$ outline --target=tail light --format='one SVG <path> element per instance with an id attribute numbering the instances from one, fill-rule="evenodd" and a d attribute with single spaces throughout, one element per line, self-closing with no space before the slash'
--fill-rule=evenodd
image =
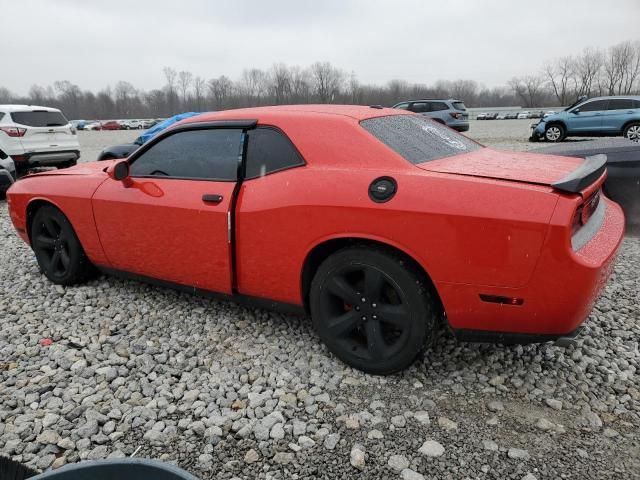
<path id="1" fill-rule="evenodd" d="M 587 223 L 599 205 L 601 194 L 601 190 L 597 190 L 596 192 L 586 199 L 584 203 L 578 207 L 574 215 L 572 225 L 572 234 L 574 234 L 583 226 Z"/>
<path id="2" fill-rule="evenodd" d="M 23 155 L 13 155 L 11 157 L 14 162 L 22 162 L 27 161 L 27 156 Z"/>
<path id="3" fill-rule="evenodd" d="M 462 114 L 461 113 L 453 112 L 449 112 L 450 116 L 451 116 L 456 119 L 457 119 L 461 118 Z"/>
<path id="4" fill-rule="evenodd" d="M 27 130 L 26 128 L 16 127 L 0 127 L 0 130 L 4 132 L 10 137 L 23 137 Z"/>

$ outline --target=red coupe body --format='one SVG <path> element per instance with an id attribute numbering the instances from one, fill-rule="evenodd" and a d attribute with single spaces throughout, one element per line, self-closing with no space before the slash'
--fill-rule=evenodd
<path id="1" fill-rule="evenodd" d="M 574 192 L 564 191 L 553 185 L 581 167 L 582 159 L 497 151 L 480 147 L 423 162 L 411 162 L 364 125 L 365 121 L 411 114 L 396 110 L 345 106 L 297 106 L 257 108 L 204 114 L 182 121 L 175 129 L 209 125 L 228 128 L 235 122 L 243 133 L 239 152 L 252 148 L 250 130 L 262 127 L 274 128 L 291 141 L 304 163 L 239 181 L 131 175 L 125 182 L 114 179 L 105 171 L 117 161 L 85 163 L 68 169 L 33 175 L 18 182 L 7 193 L 12 221 L 22 238 L 30 244 L 29 222 L 39 206 L 50 202 L 68 217 L 91 263 L 106 270 L 129 273 L 195 289 L 256 298 L 305 307 L 312 273 L 322 259 L 344 244 L 355 240 L 385 245 L 414 260 L 433 283 L 450 327 L 457 332 L 559 336 L 575 331 L 587 317 L 609 273 L 624 232 L 622 209 L 599 192 L 607 172 L 601 172 Z M 373 180 L 390 176 L 397 184 L 395 195 L 387 201 L 374 201 L 369 193 Z M 454 148 L 457 135 L 435 132 Z"/>

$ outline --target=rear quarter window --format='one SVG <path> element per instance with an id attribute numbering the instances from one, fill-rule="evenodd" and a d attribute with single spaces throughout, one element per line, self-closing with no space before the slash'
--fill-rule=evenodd
<path id="1" fill-rule="evenodd" d="M 416 164 L 471 152 L 483 147 L 479 144 L 442 125 L 427 118 L 417 115 L 392 115 L 388 116 L 373 118 L 361 121 L 360 125 L 375 137 L 411 163 Z"/>
<path id="2" fill-rule="evenodd" d="M 38 127 L 63 126 L 68 124 L 68 121 L 61 112 L 39 111 L 32 111 L 28 112 L 12 112 L 11 115 L 12 120 L 16 123 L 27 126 Z"/>
<path id="3" fill-rule="evenodd" d="M 462 102 L 452 102 L 452 106 L 457 110 L 464 111 L 466 111 L 466 107 L 464 103 Z"/>

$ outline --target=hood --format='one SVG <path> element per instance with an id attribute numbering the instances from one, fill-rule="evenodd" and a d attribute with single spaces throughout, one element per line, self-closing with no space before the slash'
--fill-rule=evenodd
<path id="1" fill-rule="evenodd" d="M 422 163 L 416 165 L 420 168 L 428 171 L 520 182 L 551 186 L 574 171 L 583 163 L 583 159 L 531 153 L 498 151 L 488 148 L 484 148 L 473 152 Z"/>
<path id="2" fill-rule="evenodd" d="M 105 171 L 107 167 L 111 165 L 115 160 L 106 160 L 104 161 L 100 161 L 84 162 L 68 168 L 52 170 L 28 175 L 24 178 L 40 176 L 63 175 L 90 175 Z"/>

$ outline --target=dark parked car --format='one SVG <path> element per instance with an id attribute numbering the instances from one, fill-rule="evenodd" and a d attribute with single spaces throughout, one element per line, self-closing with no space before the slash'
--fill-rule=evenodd
<path id="1" fill-rule="evenodd" d="M 604 186 L 605 194 L 622 206 L 628 224 L 640 225 L 640 143 L 632 142 L 625 139 L 596 139 L 598 140 L 565 143 L 551 145 L 533 150 L 535 152 L 540 153 L 584 158 L 599 154 L 605 154 L 607 158 L 607 166 L 608 176 Z"/>
<path id="2" fill-rule="evenodd" d="M 517 119 L 518 117 L 518 113 L 516 112 L 510 112 L 512 113 L 508 113 L 505 115 L 505 119 Z"/>
<path id="3" fill-rule="evenodd" d="M 16 171 L 14 163 L 10 157 L 0 150 L 0 198 L 4 198 L 5 194 L 7 190 L 14 182 L 16 178 Z"/>

